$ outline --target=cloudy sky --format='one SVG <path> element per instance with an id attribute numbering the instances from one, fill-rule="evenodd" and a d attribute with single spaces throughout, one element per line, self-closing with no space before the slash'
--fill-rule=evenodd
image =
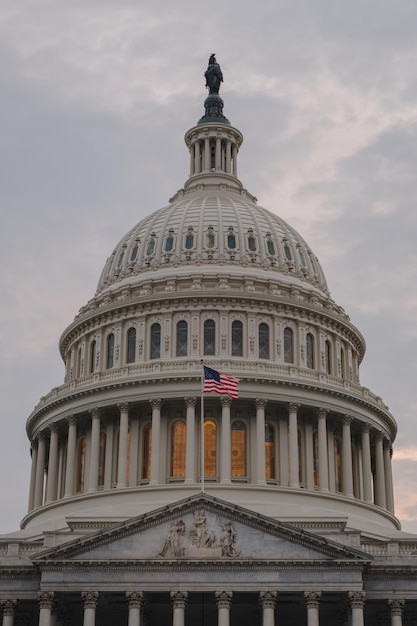
<path id="1" fill-rule="evenodd" d="M 150 212 L 162 206 L 187 178 L 189 158 L 182 135 L 202 117 L 205 94 L 203 74 L 210 54 L 215 51 L 225 77 L 222 93 L 226 115 L 246 137 L 239 156 L 239 177 L 260 203 L 290 222 L 307 240 L 323 265 L 334 300 L 343 306 L 367 340 L 367 353 L 361 368 L 361 382 L 383 398 L 398 421 L 399 433 L 393 449 L 397 512 L 404 529 L 417 533 L 417 402 L 415 394 L 417 373 L 417 1 L 409 0 L 353 0 L 349 3 L 332 0 L 212 0 L 208 3 L 160 0 L 2 0 L 0 7 L 0 225 L 0 323 L 1 357 L 0 533 L 15 530 L 26 512 L 30 463 L 24 422 L 41 396 L 63 381 L 64 372 L 57 345 L 59 336 L 83 304 L 94 294 L 100 271 L 113 246 L 129 228 Z"/>

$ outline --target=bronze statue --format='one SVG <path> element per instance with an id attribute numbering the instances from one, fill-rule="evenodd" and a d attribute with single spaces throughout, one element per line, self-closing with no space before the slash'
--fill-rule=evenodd
<path id="1" fill-rule="evenodd" d="M 218 94 L 219 92 L 221 82 L 223 82 L 223 75 L 220 66 L 217 62 L 214 53 L 209 57 L 208 67 L 204 75 L 206 79 L 206 86 L 209 90 L 209 94 Z"/>

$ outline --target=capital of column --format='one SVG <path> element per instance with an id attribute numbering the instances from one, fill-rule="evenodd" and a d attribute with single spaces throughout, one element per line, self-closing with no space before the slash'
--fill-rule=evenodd
<path id="1" fill-rule="evenodd" d="M 352 609 L 356 608 L 361 609 L 364 607 L 366 595 L 364 591 L 358 591 L 356 592 L 349 592 L 348 595 L 348 600 L 350 608 Z"/>
<path id="2" fill-rule="evenodd" d="M 383 442 L 383 434 L 381 432 L 377 431 L 374 436 L 375 441 L 382 442 Z"/>
<path id="3" fill-rule="evenodd" d="M 233 592 L 229 591 L 218 591 L 220 592 L 215 592 L 215 597 L 218 608 L 230 608 L 232 601 L 233 596 Z"/>
<path id="4" fill-rule="evenodd" d="M 372 428 L 371 424 L 367 423 L 363 423 L 362 426 L 362 431 L 370 433 L 370 432 Z"/>
<path id="5" fill-rule="evenodd" d="M 65 420 L 68 424 L 68 426 L 69 426 L 73 425 L 77 423 L 77 418 L 72 414 L 71 414 L 67 416 L 66 415 Z"/>
<path id="6" fill-rule="evenodd" d="M 401 616 L 403 612 L 405 604 L 405 600 L 401 599 L 388 599 L 388 605 L 392 616 Z"/>
<path id="7" fill-rule="evenodd" d="M 343 416 L 342 421 L 343 425 L 350 426 L 350 425 L 353 420 L 352 416 L 346 414 L 344 415 Z"/>
<path id="8" fill-rule="evenodd" d="M 297 412 L 300 407 L 300 404 L 294 403 L 289 403 L 288 407 L 290 412 Z"/>
<path id="9" fill-rule="evenodd" d="M 230 407 L 233 399 L 228 396 L 223 395 L 223 396 L 220 397 L 220 403 L 222 407 Z"/>
<path id="10" fill-rule="evenodd" d="M 142 592 L 137 591 L 129 592 L 130 591 L 126 592 L 126 596 L 128 600 L 128 605 L 129 609 L 131 608 L 135 608 L 139 609 L 143 607 L 142 606 L 144 601 L 144 593 Z"/>
<path id="11" fill-rule="evenodd" d="M 56 596 L 55 592 L 49 591 L 39 591 L 38 594 L 39 605 L 41 609 L 52 609 L 54 606 L 56 600 Z"/>
<path id="12" fill-rule="evenodd" d="M 93 417 L 91 418 L 96 418 L 100 417 L 101 413 L 100 409 L 98 407 L 94 407 L 94 408 L 90 410 L 90 415 Z M 120 404 L 119 406 L 121 406 Z"/>
<path id="13" fill-rule="evenodd" d="M 97 605 L 99 597 L 99 592 L 89 591 L 82 591 L 81 593 L 81 597 L 84 603 L 84 608 L 88 609 L 91 608 L 95 609 Z"/>
<path id="14" fill-rule="evenodd" d="M 260 603 L 263 609 L 264 608 L 274 608 L 277 600 L 277 592 L 265 591 L 261 591 L 259 595 Z"/>
<path id="15" fill-rule="evenodd" d="M 121 403 L 117 405 L 120 411 L 128 411 L 129 405 L 126 401 L 125 403 Z"/>
<path id="16" fill-rule="evenodd" d="M 151 405 L 152 409 L 160 409 L 162 405 L 163 402 L 162 399 L 158 398 L 159 399 L 155 399 L 149 400 L 149 401 Z"/>
<path id="17" fill-rule="evenodd" d="M 383 445 L 384 449 L 389 450 L 391 453 L 392 447 L 391 441 L 388 438 L 384 437 L 383 440 Z"/>
<path id="18" fill-rule="evenodd" d="M 188 592 L 177 591 L 175 592 L 171 592 L 170 595 L 172 603 L 174 608 L 185 608 L 186 603 L 188 599 Z"/>
<path id="19" fill-rule="evenodd" d="M 59 425 L 56 423 L 51 423 L 53 424 L 49 425 L 49 429 L 50 433 L 57 432 L 58 432 L 59 428 Z"/>
<path id="20" fill-rule="evenodd" d="M 189 407 L 193 408 L 195 407 L 197 402 L 197 398 L 193 396 L 189 396 L 191 397 L 185 397 L 184 400 L 186 407 L 189 408 Z"/>
<path id="21" fill-rule="evenodd" d="M 321 595 L 321 591 L 306 591 L 308 592 L 304 592 L 304 597 L 306 605 L 309 608 L 319 608 L 320 599 L 322 594 Z"/>
<path id="22" fill-rule="evenodd" d="M 13 617 L 15 610 L 17 606 L 17 600 L 13 599 L 7 599 L 9 600 L 4 600 L 0 601 L 0 607 L 2 608 L 3 612 L 3 616 Z"/>
<path id="23" fill-rule="evenodd" d="M 320 406 L 317 413 L 318 417 L 323 418 L 325 418 L 327 415 L 328 414 L 328 410 L 321 407 Z"/>
<path id="24" fill-rule="evenodd" d="M 265 408 L 268 402 L 268 400 L 267 399 L 263 399 L 257 398 L 255 401 L 256 408 Z"/>

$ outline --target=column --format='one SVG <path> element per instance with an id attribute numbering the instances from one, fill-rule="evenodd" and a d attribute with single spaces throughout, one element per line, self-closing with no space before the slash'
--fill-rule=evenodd
<path id="1" fill-rule="evenodd" d="M 45 433 L 41 431 L 38 435 L 38 448 L 37 463 L 35 485 L 34 507 L 36 508 L 42 505 L 43 501 L 44 478 L 46 447 Z"/>
<path id="2" fill-rule="evenodd" d="M 195 144 L 195 160 L 194 169 L 196 174 L 201 172 L 200 164 L 200 145 L 199 141 L 196 141 Z"/>
<path id="3" fill-rule="evenodd" d="M 194 173 L 195 165 L 195 155 L 194 157 L 195 150 L 194 145 L 191 145 L 190 148 L 190 175 L 191 177 Z"/>
<path id="4" fill-rule="evenodd" d="M 185 479 L 185 484 L 194 484 L 196 480 L 195 463 L 195 409 L 197 401 L 197 397 L 185 397 L 186 411 L 186 456 Z"/>
<path id="5" fill-rule="evenodd" d="M 51 622 L 52 610 L 54 606 L 55 602 L 56 596 L 54 592 L 46 591 L 38 592 L 40 610 L 39 615 L 39 626 L 51 626 Z"/>
<path id="6" fill-rule="evenodd" d="M 307 609 L 307 626 L 319 626 L 319 607 L 321 592 L 317 591 L 311 592 L 305 592 L 304 596 Z"/>
<path id="7" fill-rule="evenodd" d="M 159 484 L 159 453 L 160 431 L 160 424 L 162 400 L 160 399 L 155 399 L 150 401 L 152 408 L 152 439 L 151 460 L 150 485 L 155 485 Z"/>
<path id="8" fill-rule="evenodd" d="M 350 592 L 348 595 L 348 599 L 351 610 L 352 620 L 352 626 L 364 626 L 364 615 L 363 613 L 365 601 L 365 592 L 361 591 L 357 592 Z"/>
<path id="9" fill-rule="evenodd" d="M 318 412 L 318 458 L 319 480 L 319 490 L 327 492 L 329 491 L 328 451 L 327 442 L 327 411 L 321 407 Z"/>
<path id="10" fill-rule="evenodd" d="M 381 433 L 377 433 L 375 440 L 375 504 L 383 508 L 387 507 L 386 506 L 385 489 L 385 475 L 384 468 L 383 445 L 383 439 Z"/>
<path id="11" fill-rule="evenodd" d="M 262 626 L 275 626 L 275 607 L 277 596 L 277 592 L 265 591 L 267 592 L 260 592 L 260 602 L 262 609 L 263 616 L 262 621 Z"/>
<path id="12" fill-rule="evenodd" d="M 204 170 L 209 172 L 210 168 L 210 148 L 209 139 L 207 136 L 204 141 Z"/>
<path id="13" fill-rule="evenodd" d="M 128 626 L 140 626 L 141 618 L 141 609 L 143 605 L 144 597 L 144 592 L 126 592 L 126 596 L 128 599 Z"/>
<path id="14" fill-rule="evenodd" d="M 77 421 L 74 416 L 70 416 L 67 418 L 68 426 L 67 452 L 65 481 L 65 492 L 64 497 L 71 497 L 74 492 L 75 479 L 76 461 L 77 426 Z"/>
<path id="15" fill-rule="evenodd" d="M 300 405 L 293 403 L 289 404 L 289 440 L 290 456 L 289 460 L 290 472 L 290 487 L 297 488 L 299 487 L 299 465 L 298 442 L 298 427 L 297 412 Z"/>
<path id="16" fill-rule="evenodd" d="M 402 626 L 402 614 L 404 609 L 405 601 L 402 599 L 391 599 L 393 600 L 388 600 L 388 604 L 390 612 L 391 620 L 391 626 Z"/>
<path id="17" fill-rule="evenodd" d="M 48 463 L 47 485 L 46 490 L 46 502 L 48 503 L 57 499 L 57 486 L 58 464 L 58 444 L 59 438 L 58 427 L 56 424 L 52 424 L 50 428 L 50 441 Z"/>
<path id="18" fill-rule="evenodd" d="M 95 617 L 99 594 L 98 592 L 89 592 L 81 592 L 81 596 L 84 603 L 84 613 L 83 626 L 95 626 Z"/>
<path id="19" fill-rule="evenodd" d="M 216 140 L 215 162 L 215 164 L 216 170 L 221 170 L 221 137 L 217 137 Z"/>
<path id="20" fill-rule="evenodd" d="M 386 508 L 392 513 L 394 513 L 394 500 L 393 487 L 392 466 L 391 462 L 392 448 L 391 443 L 388 439 L 384 439 L 383 445 L 384 459 L 385 487 L 386 485 Z"/>
<path id="21" fill-rule="evenodd" d="M 288 450 L 288 423 L 287 419 L 280 416 L 279 423 L 279 469 L 280 485 L 286 487 L 287 487 L 289 483 L 288 472 L 289 465 Z"/>
<path id="22" fill-rule="evenodd" d="M 226 144 L 226 171 L 227 173 L 231 173 L 231 142 L 229 139 Z"/>
<path id="23" fill-rule="evenodd" d="M 266 471 L 265 448 L 265 408 L 268 400 L 260 399 L 256 399 L 255 403 L 256 405 L 256 442 L 257 484 L 260 485 L 266 485 Z"/>
<path id="24" fill-rule="evenodd" d="M 128 436 L 129 422 L 128 403 L 123 403 L 117 406 L 120 411 L 119 434 L 118 462 L 117 483 L 117 488 L 121 488 L 126 487 L 127 461 L 128 455 Z"/>
<path id="25" fill-rule="evenodd" d="M 371 458 L 370 435 L 370 430 L 371 428 L 369 424 L 364 424 L 362 428 L 361 438 L 362 444 L 362 453 L 363 475 L 363 496 L 365 502 L 372 502 L 372 475 Z"/>
<path id="26" fill-rule="evenodd" d="M 17 600 L 2 600 L 0 603 L 0 607 L 2 608 L 3 614 L 2 622 L 2 626 L 13 626 L 16 607 L 17 605 Z"/>
<path id="27" fill-rule="evenodd" d="M 221 483 L 231 483 L 231 431 L 230 408 L 232 400 L 229 396 L 221 396 L 220 401 L 222 408 L 221 439 L 220 454 L 221 454 L 220 463 L 220 479 Z"/>
<path id="28" fill-rule="evenodd" d="M 346 415 L 343 417 L 342 438 L 342 475 L 343 491 L 346 496 L 353 497 L 353 480 L 352 459 L 351 436 L 351 426 L 352 418 Z"/>
<path id="29" fill-rule="evenodd" d="M 233 143 L 232 150 L 233 169 L 233 175 L 237 177 L 237 145 Z"/>
<path id="30" fill-rule="evenodd" d="M 100 438 L 100 413 L 99 409 L 95 408 L 90 412 L 92 417 L 91 434 L 91 443 L 89 481 L 89 487 L 88 491 L 91 492 L 97 491 L 98 487 L 99 460 Z"/>
<path id="31" fill-rule="evenodd" d="M 34 439 L 31 444 L 31 466 L 30 487 L 29 491 L 28 512 L 32 511 L 34 507 L 35 488 L 36 482 L 37 459 L 38 455 L 38 443 L 37 439 Z"/>
<path id="32" fill-rule="evenodd" d="M 173 607 L 173 626 L 184 626 L 185 622 L 185 608 L 188 597 L 188 592 L 176 591 L 178 592 L 171 592 L 170 595 Z"/>
<path id="33" fill-rule="evenodd" d="M 215 597 L 218 609 L 218 626 L 230 626 L 230 609 L 233 595 L 231 591 L 222 591 L 220 592 L 215 592 Z"/>

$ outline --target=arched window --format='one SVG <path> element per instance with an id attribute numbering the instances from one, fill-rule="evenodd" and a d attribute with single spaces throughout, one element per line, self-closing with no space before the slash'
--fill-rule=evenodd
<path id="1" fill-rule="evenodd" d="M 232 250 L 236 249 L 236 238 L 234 234 L 233 233 L 229 233 L 227 237 L 227 244 L 228 248 Z"/>
<path id="2" fill-rule="evenodd" d="M 261 323 L 258 330 L 259 348 L 259 358 L 268 359 L 270 358 L 269 335 L 269 326 L 265 323 Z"/>
<path id="3" fill-rule="evenodd" d="M 316 430 L 313 434 L 313 464 L 314 482 L 314 486 L 318 488 L 319 482 L 319 460 L 318 437 L 318 433 Z"/>
<path id="4" fill-rule="evenodd" d="M 154 252 L 155 246 L 155 238 L 154 240 L 153 238 L 149 240 L 147 245 L 146 254 L 147 256 L 151 256 Z"/>
<path id="5" fill-rule="evenodd" d="M 276 456 L 275 445 L 275 435 L 273 426 L 269 423 L 265 423 L 265 471 L 267 480 L 275 480 L 276 476 L 275 463 Z"/>
<path id="6" fill-rule="evenodd" d="M 293 332 L 291 328 L 287 327 L 284 330 L 284 361 L 287 363 L 293 363 L 294 359 L 293 342 Z"/>
<path id="7" fill-rule="evenodd" d="M 307 266 L 307 265 L 304 254 L 300 248 L 299 250 L 299 254 L 301 265 L 302 267 L 306 268 Z"/>
<path id="8" fill-rule="evenodd" d="M 208 477 L 216 477 L 217 473 L 217 424 L 212 420 L 204 420 L 204 475 Z"/>
<path id="9" fill-rule="evenodd" d="M 130 259 L 131 262 L 135 261 L 137 257 L 138 251 L 138 244 L 136 243 L 133 247 L 131 252 Z"/>
<path id="10" fill-rule="evenodd" d="M 287 261 L 292 261 L 292 255 L 291 250 L 288 244 L 285 244 L 284 246 L 284 250 L 285 256 Z"/>
<path id="11" fill-rule="evenodd" d="M 342 492 L 342 454 L 341 452 L 342 448 L 342 444 L 340 438 L 335 436 L 334 439 L 334 452 L 335 474 L 335 488 L 336 492 Z"/>
<path id="12" fill-rule="evenodd" d="M 142 467 L 141 478 L 144 480 L 149 480 L 150 478 L 151 459 L 152 439 L 152 426 L 151 421 L 144 426 L 143 431 L 143 437 L 142 460 Z"/>
<path id="13" fill-rule="evenodd" d="M 171 252 L 173 248 L 174 242 L 174 237 L 171 235 L 170 235 L 166 238 L 165 245 L 165 252 Z"/>
<path id="14" fill-rule="evenodd" d="M 159 323 L 154 323 L 151 327 L 151 348 L 150 359 L 156 359 L 160 358 L 161 333 L 161 327 Z"/>
<path id="15" fill-rule="evenodd" d="M 247 240 L 248 244 L 248 247 L 249 251 L 254 252 L 256 251 L 256 240 L 254 236 L 253 235 L 249 235 Z"/>
<path id="16" fill-rule="evenodd" d="M 123 250 L 120 254 L 117 266 L 119 269 L 122 265 L 124 256 L 124 252 Z"/>
<path id="17" fill-rule="evenodd" d="M 95 369 L 96 353 L 96 340 L 93 340 L 90 345 L 90 350 L 89 369 L 89 373 L 93 373 Z"/>
<path id="18" fill-rule="evenodd" d="M 78 350 L 77 355 L 77 377 L 78 379 L 81 375 L 82 371 L 82 357 L 81 346 Z"/>
<path id="19" fill-rule="evenodd" d="M 331 372 L 331 345 L 329 340 L 325 340 L 325 369 L 328 374 L 332 373 Z"/>
<path id="20" fill-rule="evenodd" d="M 107 340 L 107 348 L 106 365 L 107 369 L 113 368 L 114 364 L 114 334 L 112 333 L 108 335 Z"/>
<path id="21" fill-rule="evenodd" d="M 275 250 L 275 246 L 273 240 L 271 239 L 267 239 L 267 248 L 268 254 L 273 255 L 277 254 L 276 253 Z"/>
<path id="22" fill-rule="evenodd" d="M 106 433 L 103 431 L 100 432 L 99 449 L 99 458 L 98 481 L 98 486 L 100 487 L 104 486 L 105 470 L 105 464 L 106 442 Z"/>
<path id="23" fill-rule="evenodd" d="M 185 477 L 185 464 L 186 442 L 186 426 L 183 421 L 177 420 L 172 424 L 171 433 L 171 464 L 170 475 L 173 477 Z"/>
<path id="24" fill-rule="evenodd" d="M 243 356 L 243 325 L 241 321 L 233 321 L 232 324 L 232 356 Z"/>
<path id="25" fill-rule="evenodd" d="M 246 461 L 247 453 L 247 436 L 246 425 L 243 421 L 239 420 L 233 422 L 231 432 L 231 470 L 232 478 L 246 477 L 247 473 L 247 465 Z"/>
<path id="26" fill-rule="evenodd" d="M 176 356 L 187 356 L 188 348 L 188 325 L 186 321 L 180 321 L 177 323 L 176 342 Z"/>
<path id="27" fill-rule="evenodd" d="M 206 248 L 210 249 L 214 248 L 215 244 L 215 237 L 214 233 L 210 230 L 205 236 L 205 244 Z"/>
<path id="28" fill-rule="evenodd" d="M 206 320 L 204 323 L 204 355 L 215 355 L 215 324 L 214 320 Z"/>
<path id="29" fill-rule="evenodd" d="M 313 369 L 314 367 L 314 338 L 312 334 L 311 333 L 307 333 L 306 338 L 306 364 L 308 368 Z"/>
<path id="30" fill-rule="evenodd" d="M 191 231 L 186 235 L 185 242 L 185 249 L 189 250 L 193 249 L 194 245 L 194 236 Z"/>
<path id="31" fill-rule="evenodd" d="M 340 374 L 342 378 L 345 378 L 345 352 L 342 346 L 340 353 Z"/>
<path id="32" fill-rule="evenodd" d="M 127 363 L 134 363 L 136 359 L 136 330 L 133 326 L 127 330 Z"/>
<path id="33" fill-rule="evenodd" d="M 85 478 L 85 474 L 86 448 L 86 435 L 79 438 L 77 446 L 77 459 L 76 488 L 76 492 L 78 493 L 84 491 Z"/>

